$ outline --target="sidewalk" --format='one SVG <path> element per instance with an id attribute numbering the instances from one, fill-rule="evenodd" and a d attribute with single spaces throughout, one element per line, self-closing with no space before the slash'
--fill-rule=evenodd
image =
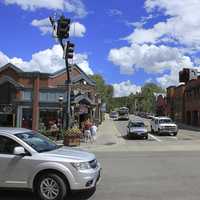
<path id="1" fill-rule="evenodd" d="M 124 144 L 124 140 L 121 138 L 121 134 L 120 133 L 117 129 L 113 121 L 114 120 L 109 119 L 109 118 L 107 115 L 105 119 L 102 123 L 98 128 L 97 134 L 96 136 L 96 140 L 92 143 L 89 141 L 86 143 L 82 141 L 81 142 L 80 146 L 74 147 L 76 148 L 80 148 L 93 151 L 93 150 L 109 148 L 109 147 L 114 146 L 118 144 Z M 62 145 L 64 141 L 60 140 L 56 142 L 58 143 L 56 144 Z"/>
<path id="2" fill-rule="evenodd" d="M 185 124 L 182 123 L 178 123 L 178 127 L 181 129 L 183 129 L 193 131 L 199 131 L 200 133 L 200 127 L 197 127 Z"/>
<path id="3" fill-rule="evenodd" d="M 80 147 L 87 148 L 92 149 L 90 148 L 95 148 L 104 146 L 109 146 L 119 144 L 123 144 L 124 142 L 125 141 L 121 138 L 121 134 L 120 133 L 115 126 L 113 120 L 112 120 L 107 117 L 106 117 L 105 121 L 103 121 L 101 125 L 98 128 L 97 135 L 96 139 L 94 143 L 91 143 L 89 140 L 88 143 L 81 142 L 81 143 Z"/>

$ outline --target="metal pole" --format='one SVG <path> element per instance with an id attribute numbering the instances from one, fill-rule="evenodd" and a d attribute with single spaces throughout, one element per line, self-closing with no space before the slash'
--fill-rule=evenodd
<path id="1" fill-rule="evenodd" d="M 71 89 L 70 85 L 71 83 L 69 69 L 69 65 L 68 60 L 69 59 L 65 58 L 66 66 L 67 76 L 67 80 L 66 85 L 67 83 L 67 112 L 66 127 L 67 129 L 71 127 L 71 120 L 70 122 L 71 118 L 71 110 L 70 108 L 71 104 L 70 100 L 72 99 L 70 99 Z"/>
<path id="2" fill-rule="evenodd" d="M 65 84 L 67 88 L 67 102 L 66 117 L 66 129 L 69 129 L 71 126 L 70 120 L 71 118 L 71 114 L 70 105 L 71 107 L 70 96 L 71 91 L 70 84 L 71 82 L 70 77 L 69 66 L 68 59 L 67 57 L 63 58 L 65 59 L 66 70 L 67 74 L 67 80 Z M 63 40 L 61 39 L 59 39 L 59 41 L 63 49 L 64 52 L 65 45 L 64 47 Z"/>

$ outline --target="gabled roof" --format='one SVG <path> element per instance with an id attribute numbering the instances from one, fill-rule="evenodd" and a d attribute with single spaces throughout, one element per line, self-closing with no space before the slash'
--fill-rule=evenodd
<path id="1" fill-rule="evenodd" d="M 71 65 L 71 68 L 75 68 L 80 72 L 80 76 L 78 75 L 75 77 L 73 77 L 71 78 L 72 82 L 76 83 L 77 82 L 81 80 L 84 80 L 91 85 L 94 85 L 95 87 L 96 83 L 96 82 L 87 75 L 78 65 L 74 64 L 75 65 Z M 53 78 L 58 76 L 66 72 L 66 69 L 64 68 L 62 69 L 57 71 L 52 74 L 50 74 L 50 77 Z"/>
<path id="2" fill-rule="evenodd" d="M 22 70 L 11 63 L 7 63 L 7 64 L 1 67 L 0 68 L 0 72 L 8 68 L 10 68 L 17 72 L 18 73 L 24 72 Z"/>
<path id="3" fill-rule="evenodd" d="M 3 76 L 0 80 L 0 85 L 1 85 L 7 82 L 11 83 L 13 85 L 17 88 L 21 88 L 25 87 L 21 84 L 20 84 L 10 77 L 6 76 Z"/>
<path id="4" fill-rule="evenodd" d="M 93 104 L 95 103 L 85 95 L 84 94 L 80 94 L 82 95 L 78 95 L 76 98 L 75 96 L 74 103 L 79 103 L 83 101 L 87 103 L 88 104 L 94 105 Z"/>

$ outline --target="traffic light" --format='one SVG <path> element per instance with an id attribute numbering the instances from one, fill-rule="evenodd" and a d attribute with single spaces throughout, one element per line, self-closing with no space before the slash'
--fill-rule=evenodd
<path id="1" fill-rule="evenodd" d="M 66 18 L 63 16 L 62 15 L 58 21 L 57 28 L 57 37 L 63 39 L 65 39 L 69 37 L 70 23 L 70 19 Z"/>
<path id="2" fill-rule="evenodd" d="M 68 41 L 67 44 L 66 48 L 65 49 L 65 58 L 68 59 L 72 59 L 73 57 L 74 49 L 75 45 L 72 43 Z"/>
<path id="3" fill-rule="evenodd" d="M 70 100 L 71 102 L 75 100 L 75 95 L 73 91 L 71 91 L 70 96 Z"/>

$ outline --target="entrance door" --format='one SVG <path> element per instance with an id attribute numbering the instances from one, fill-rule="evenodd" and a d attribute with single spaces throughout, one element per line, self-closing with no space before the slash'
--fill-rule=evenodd
<path id="1" fill-rule="evenodd" d="M 0 127 L 13 127 L 13 114 L 0 114 Z"/>
<path id="2" fill-rule="evenodd" d="M 13 106 L 15 103 L 17 90 L 14 84 L 13 84 L 8 81 L 9 82 L 4 82 L 4 83 L 0 85 L 0 95 L 1 93 L 0 102 L 0 127 L 11 127 L 15 126 L 15 109 L 14 111 Z"/>

